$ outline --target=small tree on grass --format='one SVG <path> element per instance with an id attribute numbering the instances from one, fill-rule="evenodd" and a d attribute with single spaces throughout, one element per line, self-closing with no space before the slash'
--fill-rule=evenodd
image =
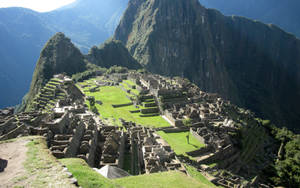
<path id="1" fill-rule="evenodd" d="M 89 102 L 91 107 L 94 106 L 95 106 L 95 98 L 93 97 L 88 97 L 88 99 L 87 99 Z"/>
<path id="2" fill-rule="evenodd" d="M 188 118 L 189 119 L 184 119 L 183 122 L 184 125 L 187 126 L 191 126 L 192 124 L 192 120 Z"/>

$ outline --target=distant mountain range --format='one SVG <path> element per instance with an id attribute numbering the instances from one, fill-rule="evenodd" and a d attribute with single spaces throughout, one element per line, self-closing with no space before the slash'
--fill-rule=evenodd
<path id="1" fill-rule="evenodd" d="M 75 44 L 83 53 L 87 53 L 90 48 L 95 45 L 99 45 L 111 36 L 118 23 L 121 16 L 127 5 L 128 0 L 112 0 L 108 1 L 100 0 L 79 0 L 72 4 L 51 12 L 44 13 L 40 13 L 24 8 L 4 8 L 0 9 L 0 85 L 1 91 L 0 104 L 0 108 L 13 105 L 20 103 L 22 98 L 28 90 L 32 78 L 32 74 L 40 53 L 47 40 L 57 32 L 63 32 L 70 37 Z"/>
<path id="2" fill-rule="evenodd" d="M 286 31 L 295 34 L 300 39 L 300 14 L 299 10 L 300 6 L 300 0 L 289 0 L 285 1 L 281 0 L 246 0 L 248 1 L 240 0 L 199 0 L 201 4 L 208 8 L 212 8 L 216 9 L 220 11 L 226 15 L 235 15 L 242 16 L 253 19 L 261 21 L 265 23 L 271 23 L 276 25 L 280 27 Z"/>

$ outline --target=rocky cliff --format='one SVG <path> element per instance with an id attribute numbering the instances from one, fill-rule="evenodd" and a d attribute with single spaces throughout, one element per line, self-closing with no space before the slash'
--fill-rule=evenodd
<path id="1" fill-rule="evenodd" d="M 31 107 L 28 105 L 32 101 L 34 97 L 38 92 L 53 76 L 53 75 L 61 73 L 65 73 L 70 76 L 75 73 L 84 71 L 86 68 L 86 64 L 84 61 L 84 57 L 79 50 L 79 49 L 74 46 L 69 38 L 65 37 L 64 33 L 57 33 L 47 42 L 45 46 L 41 52 L 40 57 L 36 65 L 31 84 L 30 89 L 28 93 L 23 102 L 23 107 L 27 110 Z"/>
<path id="2" fill-rule="evenodd" d="M 227 17 L 215 10 L 205 8 L 196 0 L 131 0 L 127 9 L 115 33 L 114 38 L 122 41 L 137 60 L 150 71 L 166 75 L 175 75 L 187 77 L 198 85 L 202 90 L 219 93 L 225 98 L 241 106 L 249 108 L 262 117 L 274 120 L 280 126 L 288 126 L 295 129 L 300 120 L 300 112 L 297 108 L 300 104 L 300 41 L 294 36 L 285 32 L 274 25 L 269 25 L 239 17 Z"/>

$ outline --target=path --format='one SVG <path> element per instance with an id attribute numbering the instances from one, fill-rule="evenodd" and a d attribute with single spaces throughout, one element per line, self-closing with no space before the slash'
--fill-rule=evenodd
<path id="1" fill-rule="evenodd" d="M 13 179 L 25 173 L 25 170 L 23 164 L 25 162 L 27 149 L 26 145 L 29 141 L 21 139 L 14 142 L 12 142 L 0 144 L 0 158 L 4 159 L 9 161 L 8 162 L 7 166 L 4 171 L 4 172 L 0 173 L 0 177 L 1 187 L 13 187 L 14 182 Z"/>

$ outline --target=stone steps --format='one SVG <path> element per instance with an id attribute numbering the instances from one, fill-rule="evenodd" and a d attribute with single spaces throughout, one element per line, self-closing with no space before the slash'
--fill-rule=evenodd
<path id="1" fill-rule="evenodd" d="M 52 143 L 52 145 L 56 146 L 61 145 L 68 145 L 69 144 L 69 140 L 53 140 Z"/>
<path id="2" fill-rule="evenodd" d="M 50 149 L 52 151 L 56 151 L 57 150 L 63 152 L 64 152 L 65 148 L 69 147 L 67 146 L 69 145 L 59 145 L 55 146 L 51 146 Z"/>
<path id="3" fill-rule="evenodd" d="M 56 134 L 54 137 L 55 140 L 59 141 L 68 140 L 74 136 L 72 135 L 66 135 L 60 134 Z"/>
<path id="4" fill-rule="evenodd" d="M 61 151 L 57 150 L 53 150 L 55 151 L 52 151 L 53 156 L 54 156 L 59 159 L 64 158 L 65 157 L 65 153 Z"/>

